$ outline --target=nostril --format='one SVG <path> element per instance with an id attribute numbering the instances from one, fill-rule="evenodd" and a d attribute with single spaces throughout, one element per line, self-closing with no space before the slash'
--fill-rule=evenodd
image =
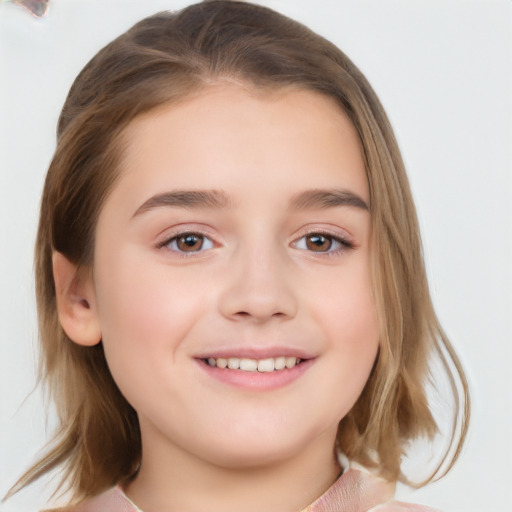
<path id="1" fill-rule="evenodd" d="M 233 320 L 244 321 L 252 321 L 260 323 L 271 319 L 276 320 L 280 320 L 286 317 L 292 318 L 295 316 L 297 308 L 296 298 L 290 289 L 281 283 L 278 287 L 278 281 L 273 281 L 274 285 L 266 284 L 259 281 L 255 278 L 249 281 L 237 279 L 235 284 L 226 289 L 219 299 L 218 306 L 222 315 Z"/>

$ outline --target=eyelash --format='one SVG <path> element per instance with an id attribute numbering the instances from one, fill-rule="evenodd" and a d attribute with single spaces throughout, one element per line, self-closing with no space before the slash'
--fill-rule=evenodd
<path id="1" fill-rule="evenodd" d="M 212 246 L 207 248 L 208 249 L 213 248 L 214 243 L 210 237 L 203 233 L 196 231 L 190 230 L 192 231 L 184 231 L 173 234 L 167 237 L 156 245 L 157 249 L 166 249 L 174 253 L 179 257 L 185 258 L 194 256 L 202 252 L 202 246 L 200 250 L 187 252 L 185 251 L 180 251 L 177 247 L 176 249 L 169 247 L 173 242 L 177 242 L 178 239 L 188 236 L 195 236 L 200 237 L 204 240 L 207 240 L 211 242 Z"/>
<path id="2" fill-rule="evenodd" d="M 356 248 L 354 243 L 339 234 L 335 234 L 324 230 L 313 230 L 306 233 L 290 244 L 299 250 L 307 251 L 317 256 L 326 257 L 331 257 L 339 255 L 347 250 L 351 250 Z M 169 237 L 167 237 L 156 245 L 157 249 L 162 249 L 166 248 L 182 258 L 192 257 L 198 254 L 214 247 L 214 241 L 207 235 L 198 231 L 185 231 L 176 233 Z M 207 240 L 211 243 L 211 247 L 208 247 L 204 250 L 202 246 L 198 251 L 192 251 L 188 252 L 169 247 L 173 242 L 176 243 L 178 239 L 186 236 L 194 236 L 201 237 L 203 241 Z M 331 241 L 331 244 L 337 244 L 337 248 L 333 250 L 330 248 L 326 251 L 310 251 L 306 248 L 301 248 L 297 247 L 300 241 L 314 235 L 321 236 Z"/>
<path id="3" fill-rule="evenodd" d="M 338 233 L 334 233 L 324 230 L 311 230 L 305 234 L 296 241 L 293 242 L 293 246 L 297 247 L 298 243 L 302 240 L 315 235 L 324 237 L 332 242 L 330 244 L 338 244 L 337 248 L 333 250 L 330 248 L 326 251 L 308 251 L 316 256 L 327 257 L 333 257 L 338 256 L 347 250 L 351 250 L 356 248 L 355 244 L 347 238 Z M 308 249 L 299 248 L 299 250 L 303 250 L 307 251 Z"/>

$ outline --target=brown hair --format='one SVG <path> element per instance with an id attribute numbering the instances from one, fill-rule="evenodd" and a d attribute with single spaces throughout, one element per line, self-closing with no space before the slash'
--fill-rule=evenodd
<path id="1" fill-rule="evenodd" d="M 266 8 L 243 2 L 213 0 L 194 5 L 175 13 L 165 12 L 146 18 L 102 49 L 83 69 L 71 88 L 59 119 L 57 148 L 45 181 L 36 249 L 37 300 L 42 348 L 41 374 L 56 404 L 61 426 L 48 453 L 28 471 L 12 489 L 17 490 L 58 466 L 64 467 L 63 482 L 69 486 L 75 501 L 94 495 L 133 476 L 142 455 L 137 415 L 121 394 L 108 371 L 101 343 L 93 347 L 78 346 L 67 337 L 58 321 L 52 267 L 52 251 L 58 251 L 83 269 L 90 268 L 94 249 L 95 226 L 102 205 L 115 184 L 119 169 L 123 131 L 136 116 L 184 97 L 220 79 L 228 78 L 270 89 L 292 87 L 316 91 L 335 99 L 351 120 L 359 134 L 370 191 L 372 227 L 372 265 L 373 291 L 381 325 L 380 351 L 363 393 L 339 426 L 338 445 L 349 459 L 375 468 L 385 479 L 408 481 L 399 468 L 409 442 L 423 435 L 431 439 L 438 430 L 426 397 L 432 357 L 439 360 L 451 386 L 455 409 L 450 445 L 440 458 L 439 466 L 422 484 L 447 472 L 460 452 L 467 428 L 469 405 L 467 385 L 461 366 L 436 317 L 428 291 L 416 214 L 399 149 L 383 108 L 365 77 L 338 48 L 302 25 Z"/>

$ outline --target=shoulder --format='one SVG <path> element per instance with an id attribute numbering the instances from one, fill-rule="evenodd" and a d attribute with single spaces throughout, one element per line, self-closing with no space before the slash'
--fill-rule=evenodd
<path id="1" fill-rule="evenodd" d="M 75 507 L 67 510 L 66 512 L 141 512 L 124 494 L 120 487 L 115 487 L 97 496 L 86 500 Z"/>
<path id="2" fill-rule="evenodd" d="M 378 505 L 368 510 L 367 512 L 440 512 L 439 510 L 428 507 L 424 505 L 413 504 L 395 501 L 390 502 Z"/>

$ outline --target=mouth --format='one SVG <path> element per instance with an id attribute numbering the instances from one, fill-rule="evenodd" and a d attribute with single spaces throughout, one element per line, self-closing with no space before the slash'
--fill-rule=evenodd
<path id="1" fill-rule="evenodd" d="M 242 354 L 232 354 L 228 353 L 205 355 L 195 359 L 203 371 L 212 378 L 227 385 L 242 389 L 256 391 L 266 391 L 275 390 L 287 386 L 301 378 L 316 361 L 316 357 L 310 357 L 299 354 L 292 355 L 290 351 L 283 353 L 273 349 L 274 354 L 253 352 L 247 351 Z"/>
<path id="2" fill-rule="evenodd" d="M 217 368 L 231 370 L 240 370 L 246 372 L 254 372 L 265 373 L 280 372 L 292 369 L 303 362 L 301 358 L 290 356 L 279 356 L 277 357 L 260 359 L 256 359 L 232 357 L 221 357 L 217 358 L 211 357 L 202 359 L 203 362 L 213 368 Z"/>

